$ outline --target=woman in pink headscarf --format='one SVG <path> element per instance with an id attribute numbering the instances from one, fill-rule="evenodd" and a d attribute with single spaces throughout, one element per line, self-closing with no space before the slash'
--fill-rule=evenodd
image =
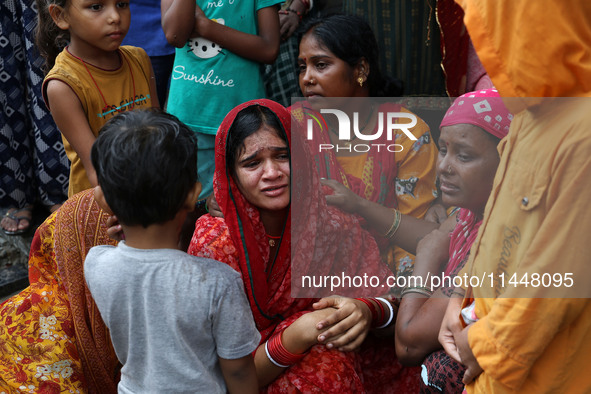
<path id="1" fill-rule="evenodd" d="M 408 365 L 422 365 L 422 392 L 462 393 L 463 389 L 462 379 L 464 367 L 449 357 L 441 348 L 438 338 L 439 327 L 442 320 L 453 289 L 453 282 L 438 284 L 436 280 L 432 282 L 429 278 L 455 277 L 468 259 L 470 248 L 476 238 L 483 216 L 486 203 L 492 189 L 493 180 L 499 161 L 497 146 L 501 139 L 507 135 L 512 117 L 495 89 L 488 89 L 464 94 L 456 99 L 445 115 L 440 126 L 441 131 L 437 169 L 443 200 L 446 205 L 460 207 L 458 214 L 447 219 L 455 222 L 452 233 L 442 230 L 448 223 L 430 233 L 419 242 L 413 275 L 422 277 L 425 281 L 419 286 L 406 287 L 402 292 L 402 298 L 396 324 L 396 351 L 400 361 Z"/>

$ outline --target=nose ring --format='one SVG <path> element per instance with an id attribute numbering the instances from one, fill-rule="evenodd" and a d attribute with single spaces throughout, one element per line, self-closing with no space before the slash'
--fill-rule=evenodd
<path id="1" fill-rule="evenodd" d="M 452 169 L 451 171 L 451 165 L 448 165 L 447 172 L 450 173 L 451 173 Z"/>
<path id="2" fill-rule="evenodd" d="M 309 81 L 309 84 L 311 84 L 309 85 L 316 84 L 315 78 L 314 80 L 312 77 Z"/>

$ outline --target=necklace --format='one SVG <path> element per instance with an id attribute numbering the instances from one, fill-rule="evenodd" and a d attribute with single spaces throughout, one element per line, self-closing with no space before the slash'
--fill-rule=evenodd
<path id="1" fill-rule="evenodd" d="M 86 61 L 79 57 L 73 54 L 68 50 L 68 53 L 80 61 L 81 61 L 94 84 L 103 100 L 105 107 L 102 109 L 105 110 L 108 106 L 105 97 L 89 69 Z M 129 72 L 131 77 L 133 89 L 133 95 L 132 102 L 129 109 L 133 109 L 135 106 L 135 101 L 136 93 L 135 82 L 132 70 L 128 60 L 125 56 L 121 55 L 119 56 L 124 59 L 128 67 Z"/>
<path id="2" fill-rule="evenodd" d="M 281 236 L 272 236 L 268 234 L 266 234 L 267 238 L 268 238 L 269 246 L 271 247 L 275 247 L 277 243 L 276 241 L 281 239 Z"/>

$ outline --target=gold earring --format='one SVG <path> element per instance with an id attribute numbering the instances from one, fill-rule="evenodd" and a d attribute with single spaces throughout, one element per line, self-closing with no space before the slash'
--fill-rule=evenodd
<path id="1" fill-rule="evenodd" d="M 358 77 L 357 82 L 359 83 L 360 87 L 364 87 L 363 86 L 364 81 L 362 77 L 360 77 L 362 76 Z"/>

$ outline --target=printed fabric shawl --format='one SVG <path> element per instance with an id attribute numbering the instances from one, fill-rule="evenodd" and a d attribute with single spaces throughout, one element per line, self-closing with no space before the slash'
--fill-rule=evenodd
<path id="1" fill-rule="evenodd" d="M 72 204 L 64 204 L 65 212 L 56 216 L 56 227 L 54 237 L 55 259 L 69 300 L 78 347 L 85 378 L 89 386 L 89 390 L 99 392 L 115 391 L 117 385 L 119 364 L 112 346 L 108 330 L 102 319 L 85 281 L 83 268 L 84 260 L 91 247 L 98 245 L 116 244 L 116 242 L 108 237 L 106 221 L 109 216 L 99 207 L 94 198 L 94 190 L 90 189 L 72 198 Z"/>
<path id="2" fill-rule="evenodd" d="M 86 285 L 83 272 L 83 264 L 90 247 L 101 244 L 114 244 L 114 240 L 108 239 L 106 222 L 108 215 L 100 209 L 94 198 L 93 190 L 89 189 L 74 195 L 40 225 L 33 238 L 29 260 L 29 287 L 7 300 L 0 309 L 0 391 L 12 392 L 33 386 L 41 393 L 72 391 L 95 393 L 116 393 L 120 366 L 112 346 L 108 331 Z"/>

